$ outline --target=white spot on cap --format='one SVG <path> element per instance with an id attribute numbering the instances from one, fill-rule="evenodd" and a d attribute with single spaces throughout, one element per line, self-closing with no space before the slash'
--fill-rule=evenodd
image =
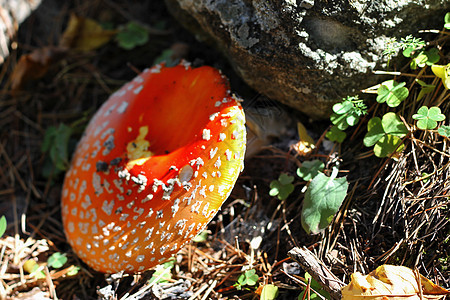
<path id="1" fill-rule="evenodd" d="M 129 102 L 123 101 L 120 105 L 117 110 L 118 113 L 123 114 L 126 110 L 129 104 L 127 103 Z"/>
<path id="2" fill-rule="evenodd" d="M 219 117 L 219 113 L 214 113 L 209 116 L 210 121 L 213 121 L 218 115 Z"/>
<path id="3" fill-rule="evenodd" d="M 74 223 L 73 222 L 69 222 L 68 225 L 68 229 L 70 233 L 73 233 L 75 229 Z"/>
<path id="4" fill-rule="evenodd" d="M 137 95 L 138 94 L 142 91 L 143 87 L 143 85 L 139 85 L 136 89 L 133 90 L 133 93 Z"/>
<path id="5" fill-rule="evenodd" d="M 216 163 L 215 161 L 214 165 L 216 168 L 220 168 L 221 164 L 221 160 L 220 157 L 218 157 Z"/>
<path id="6" fill-rule="evenodd" d="M 210 140 L 211 135 L 210 134 L 210 130 L 208 129 L 203 129 L 202 138 L 207 141 Z"/>
<path id="7" fill-rule="evenodd" d="M 106 200 L 103 202 L 102 209 L 108 216 L 111 215 L 113 207 L 114 207 L 114 200 L 112 200 L 109 202 Z"/>
<path id="8" fill-rule="evenodd" d="M 219 136 L 219 141 L 224 141 L 226 138 L 226 134 L 224 133 L 220 133 Z"/>
<path id="9" fill-rule="evenodd" d="M 232 157 L 232 152 L 228 149 L 226 149 L 225 154 L 227 161 L 230 161 Z"/>
<path id="10" fill-rule="evenodd" d="M 215 148 L 210 150 L 210 159 L 212 159 L 214 157 L 218 150 L 218 147 Z"/>

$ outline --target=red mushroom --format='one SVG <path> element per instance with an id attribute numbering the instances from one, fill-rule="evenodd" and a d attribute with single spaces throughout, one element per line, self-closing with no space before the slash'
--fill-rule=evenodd
<path id="1" fill-rule="evenodd" d="M 166 260 L 205 228 L 229 195 L 243 166 L 246 138 L 244 113 L 237 99 L 230 95 L 228 80 L 212 67 L 191 68 L 186 62 L 175 67 L 169 68 L 159 65 L 145 71 L 112 95 L 93 117 L 76 149 L 70 170 L 66 174 L 62 196 L 62 218 L 67 239 L 78 256 L 95 270 L 106 273 L 123 272 L 134 273 L 148 269 Z"/>

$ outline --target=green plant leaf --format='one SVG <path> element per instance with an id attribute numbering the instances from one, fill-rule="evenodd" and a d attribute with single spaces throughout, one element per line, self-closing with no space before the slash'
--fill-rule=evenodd
<path id="1" fill-rule="evenodd" d="M 269 195 L 272 196 L 277 196 L 279 200 L 283 200 L 287 199 L 290 194 L 294 191 L 294 186 L 292 183 L 294 179 L 294 177 L 283 173 L 282 175 L 281 173 L 278 180 L 273 180 L 270 184 L 270 188 Z"/>
<path id="2" fill-rule="evenodd" d="M 342 115 L 336 113 L 332 113 L 332 114 L 330 117 L 331 122 L 339 129 L 342 130 L 348 129 L 349 125 L 346 120 L 347 119 L 347 115 L 346 114 L 342 114 Z"/>
<path id="3" fill-rule="evenodd" d="M 172 279 L 172 273 L 171 271 L 175 264 L 175 258 L 174 260 L 173 258 L 168 261 L 164 263 L 157 266 L 156 267 L 155 272 L 153 273 L 151 278 L 149 279 L 148 284 L 152 284 L 153 282 L 158 283 L 162 283 L 167 282 Z"/>
<path id="4" fill-rule="evenodd" d="M 400 137 L 404 137 L 409 131 L 399 117 L 395 113 L 391 112 L 389 112 L 384 115 L 382 119 L 382 127 L 386 134 L 389 134 L 394 135 Z"/>
<path id="5" fill-rule="evenodd" d="M 375 144 L 373 151 L 374 150 L 375 157 L 376 156 L 381 158 L 382 157 L 386 157 L 390 155 L 395 152 L 399 153 L 399 152 L 403 151 L 404 147 L 404 144 L 400 144 L 403 142 L 402 141 L 399 137 L 392 135 L 388 134 L 384 136 Z"/>
<path id="6" fill-rule="evenodd" d="M 203 231 L 196 236 L 192 241 L 198 243 L 203 243 L 207 241 L 208 235 L 208 231 L 206 230 L 204 231 Z"/>
<path id="7" fill-rule="evenodd" d="M 433 92 L 436 86 L 434 85 L 428 84 L 421 80 L 417 79 L 416 78 L 416 82 L 420 84 L 421 85 L 421 89 L 417 98 L 417 101 L 421 100 L 425 95 L 430 93 Z"/>
<path id="8" fill-rule="evenodd" d="M 278 296 L 279 292 L 278 291 L 278 287 L 272 284 L 267 284 L 266 286 L 265 284 L 262 290 L 260 300 L 275 300 Z"/>
<path id="9" fill-rule="evenodd" d="M 47 129 L 45 133 L 43 142 L 41 146 L 41 151 L 44 153 L 48 153 L 52 164 L 58 170 L 64 171 L 68 169 L 69 165 L 69 157 L 68 153 L 69 143 L 70 138 L 73 132 L 72 128 L 64 124 L 60 124 L 59 127 L 52 126 Z"/>
<path id="10" fill-rule="evenodd" d="M 311 182 L 305 194 L 302 210 L 302 215 L 301 219 L 303 227 L 307 233 L 317 234 L 324 230 L 331 222 L 335 214 L 339 209 L 346 195 L 348 187 L 348 183 L 345 177 L 339 178 L 334 178 L 328 177 L 322 173 L 318 173 Z"/>
<path id="11" fill-rule="evenodd" d="M 311 288 L 318 292 L 321 295 L 326 299 L 331 299 L 330 295 L 327 291 L 323 289 L 321 285 L 314 279 L 312 277 L 307 271 L 305 274 L 305 283 L 307 284 L 309 279 L 311 279 Z M 315 292 L 311 291 L 310 292 L 310 299 L 313 300 L 321 300 L 321 299 Z M 298 297 L 299 300 L 302 300 L 306 292 L 305 288 L 300 295 Z"/>
<path id="12" fill-rule="evenodd" d="M 408 132 L 408 130 L 399 117 L 394 112 L 389 112 L 384 115 L 382 119 L 375 117 L 368 121 L 368 132 L 365 136 L 363 142 L 365 146 L 369 147 L 374 146 L 374 154 L 378 157 L 385 157 L 391 155 L 397 148 L 397 152 L 402 152 L 404 145 L 399 146 L 401 142 L 401 137 L 405 136 Z"/>
<path id="13" fill-rule="evenodd" d="M 301 178 L 306 181 L 308 181 L 312 179 L 324 169 L 324 164 L 322 161 L 318 160 L 314 160 L 310 161 L 305 161 L 303 162 L 301 167 L 297 169 L 297 175 Z"/>
<path id="14" fill-rule="evenodd" d="M 5 216 L 1 216 L 0 221 L 0 236 L 1 238 L 4 234 L 7 228 L 7 221 Z"/>
<path id="15" fill-rule="evenodd" d="M 148 42 L 149 37 L 149 33 L 147 29 L 138 24 L 134 22 L 128 22 L 125 27 L 121 29 L 121 31 L 117 34 L 116 39 L 120 47 L 126 50 L 130 50 L 138 46 L 143 45 Z"/>
<path id="16" fill-rule="evenodd" d="M 240 275 L 237 282 L 234 286 L 239 290 L 243 288 L 242 287 L 246 285 L 253 286 L 258 282 L 259 278 L 260 277 L 256 274 L 256 270 L 252 269 L 246 271 Z"/>
<path id="17" fill-rule="evenodd" d="M 370 119 L 367 126 L 368 131 L 363 140 L 363 142 L 366 147 L 370 147 L 376 144 L 376 142 L 380 140 L 385 134 L 385 132 L 382 125 L 381 119 L 379 117 L 375 117 L 371 119 Z"/>
<path id="18" fill-rule="evenodd" d="M 442 136 L 449 138 L 450 136 L 450 126 L 444 125 L 443 125 L 438 128 L 438 133 Z"/>
<path id="19" fill-rule="evenodd" d="M 448 89 L 450 88 L 450 63 L 446 65 L 439 65 L 435 64 L 431 66 L 432 71 L 435 75 L 437 77 L 441 79 L 445 88 Z"/>
<path id="20" fill-rule="evenodd" d="M 337 126 L 332 126 L 328 132 L 326 134 L 326 138 L 330 140 L 331 141 L 341 143 L 344 141 L 347 135 L 344 131 L 340 130 Z"/>
<path id="21" fill-rule="evenodd" d="M 419 129 L 426 130 L 431 130 L 436 128 L 437 126 L 437 122 L 445 120 L 445 115 L 442 114 L 440 108 L 435 106 L 430 108 L 426 107 L 427 106 L 423 106 L 417 111 L 418 112 L 411 117 L 416 120 L 417 120 L 417 126 Z"/>
<path id="22" fill-rule="evenodd" d="M 49 257 L 47 262 L 48 266 L 52 267 L 56 269 L 60 268 L 67 262 L 67 258 L 65 254 L 61 254 L 60 252 L 55 252 Z"/>
<path id="23" fill-rule="evenodd" d="M 445 29 L 450 30 L 450 12 L 447 12 L 444 18 L 444 24 L 445 22 L 444 27 Z"/>
<path id="24" fill-rule="evenodd" d="M 353 108 L 353 103 L 352 105 L 351 101 L 342 101 L 344 102 L 337 103 L 333 105 L 333 108 L 332 108 L 335 113 L 340 115 L 344 114 L 348 112 Z"/>
<path id="25" fill-rule="evenodd" d="M 67 273 L 68 276 L 73 276 L 77 274 L 78 274 L 78 273 L 81 268 L 82 267 L 78 266 L 72 265 Z"/>
<path id="26" fill-rule="evenodd" d="M 407 98 L 409 94 L 408 90 L 405 86 L 406 82 L 398 83 L 393 80 L 389 80 L 382 83 L 377 92 L 378 94 L 377 98 L 377 102 L 382 103 L 386 102 L 387 105 L 391 107 L 397 107 L 401 102 Z"/>
<path id="27" fill-rule="evenodd" d="M 426 65 L 430 66 L 436 63 L 440 60 L 439 51 L 437 48 L 432 48 L 426 51 L 425 52 L 425 53 L 427 57 Z"/>

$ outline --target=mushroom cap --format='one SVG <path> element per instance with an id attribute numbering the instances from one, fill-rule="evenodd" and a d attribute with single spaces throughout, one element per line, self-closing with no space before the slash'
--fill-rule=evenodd
<path id="1" fill-rule="evenodd" d="M 171 68 L 160 65 L 147 69 L 112 95 L 94 115 L 75 151 L 70 168 L 66 174 L 62 195 L 62 218 L 67 239 L 77 255 L 93 269 L 106 273 L 125 272 L 134 273 L 146 270 L 167 260 L 206 227 L 230 193 L 243 167 L 246 139 L 244 111 L 236 98 L 230 95 L 228 81 L 219 71 L 211 67 L 192 68 L 185 62 Z"/>

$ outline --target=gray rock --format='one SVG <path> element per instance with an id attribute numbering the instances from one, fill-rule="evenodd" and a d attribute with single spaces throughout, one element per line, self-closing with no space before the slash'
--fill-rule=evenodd
<path id="1" fill-rule="evenodd" d="M 409 34 L 419 37 L 418 29 L 442 29 L 444 15 L 450 8 L 450 0 L 353 0 L 349 1 L 335 0 L 318 1 L 310 0 L 280 0 L 276 1 L 250 0 L 165 0 L 169 9 L 177 19 L 200 39 L 213 44 L 224 53 L 240 76 L 253 88 L 272 99 L 278 100 L 315 118 L 324 118 L 330 113 L 332 104 L 341 99 L 373 84 L 378 80 L 370 73 L 376 68 L 382 68 L 387 59 L 381 55 L 387 42 L 392 37 L 403 37 Z"/>

